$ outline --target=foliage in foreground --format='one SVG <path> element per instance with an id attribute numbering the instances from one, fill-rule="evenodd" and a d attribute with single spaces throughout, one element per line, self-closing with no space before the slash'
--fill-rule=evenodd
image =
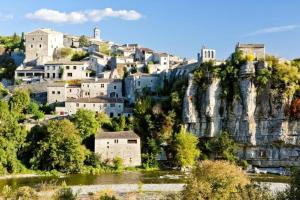
<path id="1" fill-rule="evenodd" d="M 197 199 L 201 200 L 208 199 L 220 199 L 227 200 L 231 199 L 231 195 L 238 192 L 238 187 L 245 187 L 250 182 L 247 176 L 241 169 L 230 163 L 225 161 L 212 161 L 206 160 L 197 165 L 191 174 L 187 181 L 186 185 L 182 194 L 184 200 Z"/>
<path id="2" fill-rule="evenodd" d="M 176 146 L 176 159 L 179 164 L 179 166 L 184 167 L 186 167 L 193 166 L 197 158 L 199 157 L 200 153 L 199 149 L 197 147 L 198 142 L 198 138 L 195 135 L 188 132 L 187 132 L 185 128 L 181 127 L 180 131 L 179 132 L 176 136 L 175 142 Z"/>

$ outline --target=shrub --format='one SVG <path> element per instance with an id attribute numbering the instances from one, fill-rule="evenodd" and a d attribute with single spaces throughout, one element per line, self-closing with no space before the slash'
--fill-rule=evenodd
<path id="1" fill-rule="evenodd" d="M 231 199 L 231 195 L 238 192 L 240 187 L 244 188 L 250 182 L 248 178 L 244 172 L 239 168 L 233 164 L 226 161 L 211 161 L 207 160 L 199 163 L 188 178 L 186 184 L 182 193 L 182 200 L 201 199 L 218 199 L 227 200 Z"/>
<path id="2" fill-rule="evenodd" d="M 38 199 L 38 196 L 36 191 L 32 188 L 27 186 L 22 186 L 24 187 L 21 187 L 17 190 L 16 195 L 16 199 L 29 200 L 34 200 Z"/>
<path id="3" fill-rule="evenodd" d="M 118 157 L 115 157 L 113 161 L 114 167 L 117 171 L 121 171 L 122 170 L 124 166 L 123 167 L 123 162 L 122 158 Z"/>
<path id="4" fill-rule="evenodd" d="M 63 187 L 54 194 L 53 199 L 58 200 L 76 200 L 77 198 L 77 194 L 74 194 L 71 188 L 67 187 Z"/>

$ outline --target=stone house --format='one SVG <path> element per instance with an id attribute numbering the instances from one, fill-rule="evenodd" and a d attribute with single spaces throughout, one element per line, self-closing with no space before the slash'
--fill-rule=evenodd
<path id="1" fill-rule="evenodd" d="M 80 98 L 92 98 L 100 96 L 105 97 L 118 98 L 122 98 L 122 80 L 118 79 L 99 79 L 95 79 L 87 80 L 83 80 L 77 85 L 71 85 L 64 83 L 58 83 L 50 84 L 47 89 L 47 100 L 48 104 L 61 103 L 65 102 L 69 98 L 77 99 Z"/>
<path id="2" fill-rule="evenodd" d="M 265 57 L 265 45 L 263 44 L 245 44 L 237 43 L 236 47 L 236 51 L 240 50 L 241 51 L 246 55 L 248 54 L 252 54 L 253 55 L 255 60 L 259 60 L 263 59 L 264 61 Z"/>
<path id="3" fill-rule="evenodd" d="M 170 62 L 169 59 L 169 55 L 166 53 L 154 53 L 153 56 L 153 60 L 154 64 L 158 64 L 158 67 L 156 73 L 159 73 L 163 71 L 168 71 L 169 69 L 169 65 L 170 67 L 169 62 Z"/>
<path id="4" fill-rule="evenodd" d="M 56 49 L 63 47 L 63 33 L 57 32 L 50 29 L 42 28 L 29 33 L 25 33 L 25 50 L 26 54 L 25 59 L 25 63 L 30 63 L 38 65 L 42 65 L 45 63 L 53 60 L 53 56 Z"/>
<path id="5" fill-rule="evenodd" d="M 126 96 L 128 100 L 130 103 L 134 103 L 136 99 L 136 95 L 143 92 L 145 90 L 147 90 L 154 93 L 161 88 L 162 88 L 162 84 L 163 85 L 161 76 L 158 74 L 150 74 L 140 73 L 136 73 L 130 75 L 125 78 L 125 90 Z"/>
<path id="6" fill-rule="evenodd" d="M 56 112 L 60 114 L 61 115 L 72 115 L 76 113 L 79 109 L 87 109 L 95 112 L 96 113 L 104 112 L 105 113 L 110 117 L 119 117 L 123 114 L 124 108 L 124 99 L 122 98 L 97 97 L 96 97 L 92 98 L 76 98 L 78 99 L 68 98 L 65 102 L 65 106 L 63 107 L 56 107 Z"/>
<path id="7" fill-rule="evenodd" d="M 92 70 L 96 71 L 96 73 L 97 75 L 102 72 L 104 71 L 104 69 L 107 65 L 111 58 L 110 56 L 104 54 L 99 52 L 94 52 L 94 51 L 90 53 L 89 60 L 89 64 Z"/>
<path id="8" fill-rule="evenodd" d="M 74 80 L 89 79 L 91 76 L 91 71 L 88 62 L 76 61 L 52 61 L 46 63 L 44 69 L 44 73 L 45 73 L 44 77 L 45 79 L 56 80 L 64 80 L 62 81 Z"/>
<path id="9" fill-rule="evenodd" d="M 135 60 L 138 61 L 145 63 L 146 62 L 152 61 L 152 58 L 154 51 L 148 48 L 137 48 L 135 54 Z"/>
<path id="10" fill-rule="evenodd" d="M 117 157 L 122 158 L 124 167 L 133 167 L 141 165 L 141 146 L 140 137 L 132 131 L 109 132 L 105 132 L 99 131 L 95 139 L 95 153 L 100 154 L 102 161 L 113 161 Z"/>

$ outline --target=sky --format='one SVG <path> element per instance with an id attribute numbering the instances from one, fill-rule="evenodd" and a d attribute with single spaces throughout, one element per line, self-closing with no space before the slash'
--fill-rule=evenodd
<path id="1" fill-rule="evenodd" d="M 115 0 L 16 0 L 12 1 L 0 0 L 1 4 L 0 11 L 0 35 L 11 35 L 15 32 L 29 32 L 38 28 L 50 28 L 65 33 L 79 35 L 92 35 L 92 29 L 96 26 L 101 29 L 101 37 L 105 40 L 113 41 L 120 44 L 127 43 L 138 43 L 159 52 L 166 52 L 183 57 L 192 58 L 196 57 L 202 46 L 216 49 L 218 59 L 225 59 L 232 53 L 237 42 L 248 43 L 265 43 L 267 53 L 287 58 L 293 58 L 300 57 L 300 17 L 299 13 L 300 5 L 300 0 L 253 0 L 249 1 L 239 0 Z"/>

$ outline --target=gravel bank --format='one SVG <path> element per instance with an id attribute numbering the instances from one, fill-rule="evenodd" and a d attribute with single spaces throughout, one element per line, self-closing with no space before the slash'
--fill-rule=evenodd
<path id="1" fill-rule="evenodd" d="M 183 190 L 183 188 L 184 184 L 140 184 L 142 185 L 134 184 L 113 184 L 109 185 L 91 185 L 75 186 L 71 186 L 72 190 L 75 192 L 77 192 L 81 195 L 86 195 L 90 193 L 93 193 L 104 190 L 111 190 L 117 193 L 125 193 L 143 191 L 167 192 L 179 192 Z"/>

